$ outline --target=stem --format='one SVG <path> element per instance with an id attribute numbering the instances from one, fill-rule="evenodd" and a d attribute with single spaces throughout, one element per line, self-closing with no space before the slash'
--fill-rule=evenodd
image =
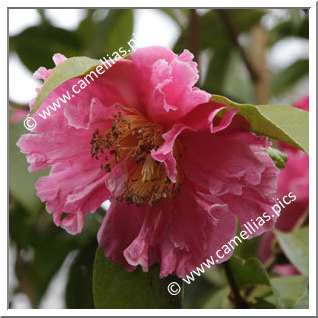
<path id="1" fill-rule="evenodd" d="M 294 226 L 293 225 L 292 231 L 298 230 L 301 227 L 306 224 L 307 219 L 309 215 L 309 209 L 308 207 L 305 211 L 297 221 Z"/>
<path id="2" fill-rule="evenodd" d="M 236 306 L 236 308 L 240 309 L 244 309 L 249 308 L 249 306 L 247 302 L 242 297 L 240 294 L 239 289 L 236 284 L 231 270 L 229 265 L 228 262 L 226 262 L 222 264 L 225 271 L 226 276 L 231 288 L 234 298 L 233 300 Z"/>
<path id="3" fill-rule="evenodd" d="M 50 24 L 50 22 L 46 16 L 46 14 L 45 9 L 37 9 L 37 11 L 41 19 L 41 23 L 44 24 Z"/>
<path id="4" fill-rule="evenodd" d="M 265 269 L 269 272 L 273 267 L 275 264 L 277 260 L 282 254 L 282 252 L 280 248 L 277 243 L 278 243 L 276 236 L 271 243 L 271 249 L 273 252 L 272 254 L 264 264 Z"/>
<path id="5" fill-rule="evenodd" d="M 230 17 L 225 9 L 220 9 L 216 11 L 220 14 L 220 15 L 229 35 L 233 43 L 239 51 L 248 71 L 253 82 L 254 83 L 258 81 L 258 74 L 251 62 L 250 62 L 246 53 L 244 49 L 240 44 L 238 40 L 238 33 Z"/>
<path id="6" fill-rule="evenodd" d="M 254 68 L 258 75 L 257 81 L 254 82 L 254 90 L 256 102 L 263 105 L 268 104 L 269 96 L 269 73 L 267 69 L 266 62 L 266 57 L 267 41 L 268 39 L 265 31 L 263 27 L 259 24 L 253 28 L 251 32 L 252 42 L 252 46 L 251 61 L 254 66 Z"/>
<path id="7" fill-rule="evenodd" d="M 190 28 L 189 39 L 190 49 L 194 55 L 194 61 L 195 59 L 198 64 L 199 62 L 199 21 L 196 9 L 190 9 Z"/>
<path id="8" fill-rule="evenodd" d="M 9 106 L 13 108 L 20 109 L 24 109 L 29 110 L 29 106 L 27 104 L 23 104 L 15 102 L 11 100 L 9 100 Z"/>
<path id="9" fill-rule="evenodd" d="M 36 296 L 32 287 L 32 285 L 30 281 L 29 280 L 27 264 L 24 262 L 21 256 L 21 249 L 18 245 L 17 247 L 16 254 L 15 271 L 19 284 L 14 291 L 15 294 L 21 292 L 25 294 L 29 300 L 32 306 L 32 308 L 36 308 L 37 304 Z"/>

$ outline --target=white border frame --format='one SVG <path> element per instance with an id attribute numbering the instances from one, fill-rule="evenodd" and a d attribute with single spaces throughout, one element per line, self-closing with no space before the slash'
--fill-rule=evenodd
<path id="1" fill-rule="evenodd" d="M 309 271 L 310 275 L 309 296 L 309 309 L 244 309 L 240 310 L 220 309 L 115 309 L 102 310 L 98 309 L 7 309 L 7 264 L 2 256 L 1 269 L 0 314 L 8 316 L 41 316 L 45 315 L 52 316 L 118 316 L 122 315 L 137 316 L 164 316 L 168 315 L 179 316 L 260 316 L 274 316 L 316 316 L 316 165 L 316 49 L 316 17 L 317 5 L 315 1 L 271 0 L 259 2 L 244 0 L 238 2 L 233 0 L 211 1 L 198 0 L 194 1 L 185 0 L 181 2 L 168 0 L 161 0 L 158 4 L 162 7 L 203 7 L 237 7 L 238 3 L 242 7 L 290 8 L 294 7 L 309 8 L 309 23 L 310 27 L 309 46 L 309 57 L 310 69 L 309 73 L 310 117 L 310 238 L 310 261 Z M 20 0 L 5 1 L 1 6 L 1 43 L 6 43 L 6 51 L 2 48 L 1 53 L 2 74 L 6 73 L 8 65 L 7 59 L 7 28 L 8 24 L 7 17 L 7 8 L 30 8 L 34 7 L 69 8 L 103 7 L 107 6 L 116 8 L 133 6 L 142 8 L 159 7 L 146 0 L 124 1 L 118 0 L 112 4 L 95 0 L 86 1 L 82 0 L 72 1 L 58 0 L 50 1 L 30 0 L 26 1 Z M 2 209 L 1 236 L 1 255 L 7 255 L 8 233 L 8 216 L 6 212 L 8 208 L 8 191 L 7 180 L 1 179 L 1 202 L 6 202 L 6 208 Z M 1 136 L 6 136 L 7 141 L 1 137 L 1 149 L 7 149 L 8 132 L 7 113 L 8 81 L 3 80 L 0 90 L 1 90 L 2 107 L 0 108 L 2 121 L 0 128 Z M 7 174 L 7 157 L 1 156 L 2 175 Z"/>

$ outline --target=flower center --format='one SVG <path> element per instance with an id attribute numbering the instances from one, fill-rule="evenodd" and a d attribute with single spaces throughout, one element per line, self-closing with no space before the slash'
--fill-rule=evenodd
<path id="1" fill-rule="evenodd" d="M 167 175 L 163 164 L 154 160 L 151 156 L 151 150 L 156 150 L 161 146 L 164 141 L 162 137 L 164 130 L 160 125 L 149 122 L 144 116 L 133 110 L 129 110 L 131 113 L 123 115 L 119 110 L 114 116 L 111 128 L 102 133 L 98 130 L 95 131 L 91 140 L 91 156 L 98 160 L 100 156 L 104 157 L 105 162 L 100 167 L 108 172 L 118 163 L 125 165 L 128 169 L 128 176 L 121 193 L 115 198 L 119 201 L 125 201 L 128 205 L 133 203 L 139 206 L 146 204 L 152 206 L 167 198 L 175 197 L 180 190 L 182 183 L 182 178 L 179 163 L 183 149 L 181 143 L 177 140 L 174 146 L 174 157 L 176 158 L 178 175 L 177 174 L 176 183 L 172 183 Z"/>

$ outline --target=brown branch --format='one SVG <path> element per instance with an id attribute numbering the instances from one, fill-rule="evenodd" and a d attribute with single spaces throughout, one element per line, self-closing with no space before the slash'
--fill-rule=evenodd
<path id="1" fill-rule="evenodd" d="M 228 281 L 231 288 L 232 293 L 234 297 L 233 301 L 234 301 L 236 308 L 240 309 L 244 309 L 249 308 L 249 306 L 245 299 L 240 295 L 239 289 L 236 284 L 231 270 L 229 265 L 228 262 L 226 262 L 222 264 L 225 271 L 226 276 Z"/>
<path id="2" fill-rule="evenodd" d="M 19 285 L 15 288 L 14 292 L 15 294 L 19 293 L 23 293 L 26 295 L 30 302 L 32 306 L 32 308 L 36 308 L 36 296 L 32 287 L 28 273 L 28 269 L 27 265 L 23 260 L 21 256 L 21 248 L 17 246 L 16 254 L 15 269 L 15 273 L 18 280 Z"/>
<path id="3" fill-rule="evenodd" d="M 257 72 L 252 64 L 248 58 L 247 54 L 244 49 L 241 45 L 238 40 L 238 33 L 231 19 L 231 18 L 225 9 L 218 9 L 217 11 L 220 15 L 229 35 L 233 43 L 239 51 L 248 71 L 253 82 L 253 83 L 257 82 L 259 77 Z"/>
<path id="4" fill-rule="evenodd" d="M 263 27 L 259 24 L 252 29 L 251 34 L 252 42 L 251 61 L 254 66 L 254 68 L 258 75 L 258 80 L 254 84 L 254 89 L 256 102 L 263 105 L 268 104 L 269 96 L 269 73 L 266 64 L 266 53 L 268 38 L 266 33 Z"/>

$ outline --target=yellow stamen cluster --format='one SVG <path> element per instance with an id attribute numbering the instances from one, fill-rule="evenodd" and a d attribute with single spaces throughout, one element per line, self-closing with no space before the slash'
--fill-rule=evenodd
<path id="1" fill-rule="evenodd" d="M 97 130 L 93 134 L 91 142 L 91 156 L 97 159 L 104 157 L 105 162 L 101 164 L 101 168 L 110 173 L 115 164 L 120 163 L 129 167 L 129 174 L 127 180 L 124 185 L 122 193 L 117 198 L 118 201 L 124 201 L 128 204 L 135 204 L 139 206 L 146 204 L 152 206 L 166 198 L 174 197 L 180 191 L 182 178 L 179 169 L 176 183 L 172 183 L 166 174 L 165 169 L 163 164 L 154 160 L 150 154 L 152 149 L 157 150 L 164 141 L 162 137 L 164 130 L 160 125 L 149 122 L 144 116 L 136 112 L 132 112 L 124 115 L 119 111 L 114 117 L 111 128 L 102 133 Z M 174 148 L 174 154 L 177 161 L 177 166 L 182 153 L 181 149 L 181 145 L 177 143 Z M 133 159 L 134 165 L 130 164 Z"/>

